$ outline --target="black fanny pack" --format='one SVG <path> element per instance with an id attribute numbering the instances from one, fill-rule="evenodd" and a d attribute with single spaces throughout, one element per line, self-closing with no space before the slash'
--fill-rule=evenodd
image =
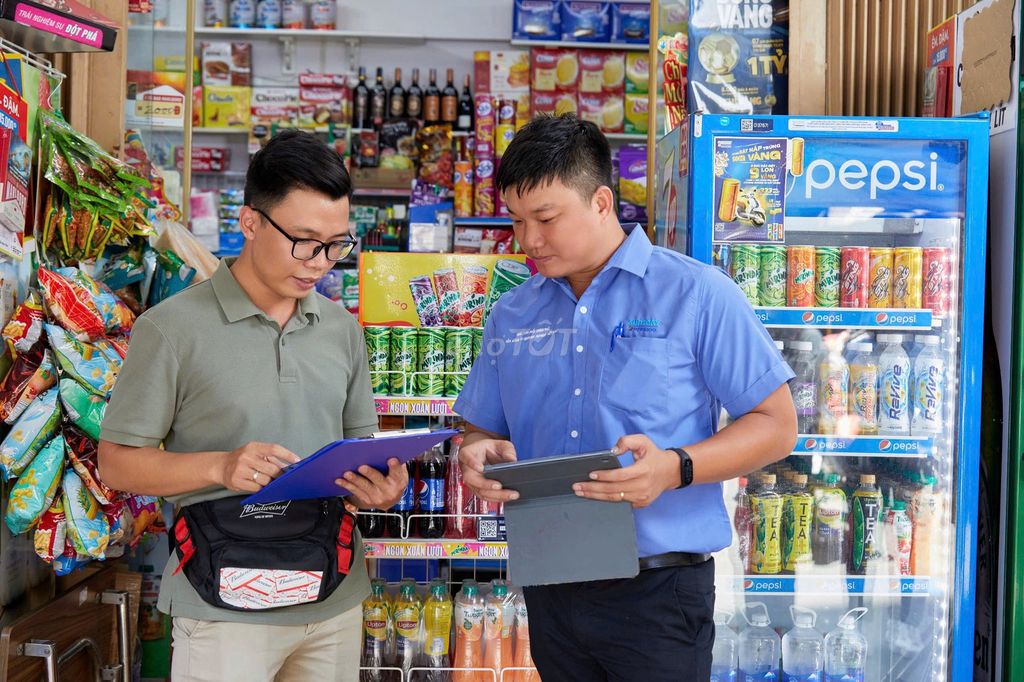
<path id="1" fill-rule="evenodd" d="M 178 513 L 174 526 L 175 548 L 180 563 L 175 572 L 182 571 L 203 600 L 216 607 L 240 611 L 266 610 L 322 601 L 329 597 L 348 575 L 354 558 L 353 541 L 355 517 L 345 509 L 339 497 L 255 505 L 240 505 L 241 496 L 237 496 L 185 506 Z"/>

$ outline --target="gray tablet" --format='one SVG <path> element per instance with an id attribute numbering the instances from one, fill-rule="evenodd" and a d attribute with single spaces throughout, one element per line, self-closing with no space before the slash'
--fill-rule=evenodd
<path id="1" fill-rule="evenodd" d="M 484 476 L 520 493 L 520 499 L 505 504 L 505 517 L 509 549 L 509 576 L 512 581 L 523 586 L 555 584 L 634 577 L 640 572 L 632 507 L 629 502 L 603 502 L 578 497 L 572 489 L 572 484 L 588 481 L 592 471 L 620 468 L 619 459 L 610 451 L 594 453 L 534 459 L 485 467 Z"/>

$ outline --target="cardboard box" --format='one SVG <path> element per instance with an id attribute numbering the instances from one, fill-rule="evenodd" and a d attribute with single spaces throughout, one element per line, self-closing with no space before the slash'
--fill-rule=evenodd
<path id="1" fill-rule="evenodd" d="M 579 118 L 595 123 L 604 133 L 622 133 L 624 129 L 624 105 L 622 97 L 617 95 L 601 94 L 580 94 L 578 99 L 579 103 Z"/>
<path id="2" fill-rule="evenodd" d="M 191 154 L 191 171 L 208 172 L 224 172 L 230 165 L 230 149 L 225 147 L 197 147 L 193 146 Z M 183 146 L 176 146 L 175 151 L 175 163 L 178 170 L 183 170 L 184 150 Z"/>
<path id="3" fill-rule="evenodd" d="M 250 110 L 251 88 L 242 86 L 205 86 L 204 91 L 204 126 L 214 128 L 249 127 L 251 121 Z"/>
<path id="4" fill-rule="evenodd" d="M 293 125 L 297 122 L 299 116 L 300 102 L 300 90 L 296 87 L 264 87 L 253 87 L 250 110 L 252 120 L 264 123 L 281 123 Z"/>
<path id="5" fill-rule="evenodd" d="M 611 2 L 580 2 L 564 0 L 561 7 L 561 28 L 563 41 L 600 42 L 609 42 L 611 38 Z"/>
<path id="6" fill-rule="evenodd" d="M 243 42 L 204 42 L 201 49 L 202 61 L 202 85 L 223 85 L 246 86 L 251 84 L 251 73 L 252 51 L 251 44 Z"/>
<path id="7" fill-rule="evenodd" d="M 187 91 L 185 74 L 180 72 L 158 72 L 131 70 L 126 73 L 127 83 L 125 106 L 126 125 L 130 127 L 184 127 L 185 100 Z"/>
<path id="8" fill-rule="evenodd" d="M 555 84 L 558 92 L 573 93 L 579 92 L 580 84 L 580 68 L 579 51 L 574 49 L 563 49 L 559 51 L 556 67 L 556 80 Z"/>
<path id="9" fill-rule="evenodd" d="M 556 103 L 557 95 L 552 93 L 540 92 L 534 92 L 531 96 L 531 118 L 541 114 L 545 114 L 554 115 L 556 111 Z"/>
<path id="10" fill-rule="evenodd" d="M 991 112 L 990 128 L 993 135 L 1016 126 L 1018 89 L 1014 76 L 1017 72 L 1017 61 L 1014 48 L 1020 28 L 1020 13 L 1019 0 L 982 0 L 957 16 L 957 32 L 954 40 L 955 66 L 950 81 L 953 85 L 952 117 L 983 111 Z"/>
<path id="11" fill-rule="evenodd" d="M 310 128 L 323 127 L 330 123 L 343 124 L 351 122 L 351 92 L 347 84 L 347 80 L 343 75 L 324 73 L 304 73 L 299 76 L 299 86 L 298 90 L 299 102 L 298 123 L 300 127 Z"/>
<path id="12" fill-rule="evenodd" d="M 579 50 L 580 73 L 579 92 L 587 94 L 607 93 L 612 94 L 622 94 L 625 90 L 625 52 L 602 50 Z"/>
<path id="13" fill-rule="evenodd" d="M 551 48 L 532 48 L 531 53 L 531 92 L 536 93 L 552 93 L 556 91 L 559 50 Z"/>
<path id="14" fill-rule="evenodd" d="M 649 92 L 649 68 L 650 64 L 648 54 L 641 52 L 631 52 L 626 54 L 625 61 L 625 91 L 628 93 L 645 93 Z"/>
<path id="15" fill-rule="evenodd" d="M 489 56 L 489 73 L 490 77 L 489 91 L 495 93 L 528 92 L 530 88 L 530 52 L 523 50 L 506 50 L 504 51 L 490 51 Z"/>
<path id="16" fill-rule="evenodd" d="M 626 94 L 624 101 L 624 114 L 625 118 L 624 127 L 624 132 L 631 134 L 647 134 L 649 125 L 649 94 Z"/>

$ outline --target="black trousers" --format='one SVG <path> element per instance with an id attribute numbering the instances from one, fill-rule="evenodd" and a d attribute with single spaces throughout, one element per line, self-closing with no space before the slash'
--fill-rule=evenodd
<path id="1" fill-rule="evenodd" d="M 528 610 L 531 648 L 534 661 L 544 682 L 706 682 L 710 677 L 712 650 L 715 634 L 714 618 L 714 563 L 713 559 L 698 565 L 642 571 L 636 578 L 524 588 Z"/>

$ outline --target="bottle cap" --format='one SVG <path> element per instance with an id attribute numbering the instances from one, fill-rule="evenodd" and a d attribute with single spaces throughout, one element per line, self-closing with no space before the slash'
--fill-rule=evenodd
<path id="1" fill-rule="evenodd" d="M 905 511 L 906 507 L 906 502 L 901 500 L 897 500 L 893 502 L 892 507 L 894 510 L 901 511 Z"/>
<path id="2" fill-rule="evenodd" d="M 793 477 L 793 481 L 798 485 L 803 486 L 807 484 L 808 480 L 808 476 L 804 474 L 795 474 Z"/>
<path id="3" fill-rule="evenodd" d="M 776 484 L 777 480 L 776 475 L 772 474 L 766 474 L 762 476 L 762 482 L 767 485 L 772 485 Z"/>
<path id="4" fill-rule="evenodd" d="M 492 596 L 499 598 L 503 598 L 507 595 L 508 589 L 507 585 L 501 584 L 496 584 L 492 586 Z"/>
<path id="5" fill-rule="evenodd" d="M 783 341 L 779 340 L 775 340 L 774 342 L 775 346 L 779 351 L 783 351 L 785 348 L 785 344 Z"/>
<path id="6" fill-rule="evenodd" d="M 872 474 L 866 474 L 860 476 L 860 480 L 861 484 L 876 484 L 876 476 Z"/>
<path id="7" fill-rule="evenodd" d="M 929 335 L 915 335 L 915 340 L 919 343 L 923 345 L 935 346 L 939 345 L 940 341 L 939 336 Z"/>
<path id="8" fill-rule="evenodd" d="M 849 344 L 849 348 L 852 352 L 861 353 L 869 353 L 873 351 L 873 344 L 866 342 L 860 342 L 856 343 Z"/>
<path id="9" fill-rule="evenodd" d="M 879 342 L 889 344 L 902 344 L 904 339 L 903 335 L 897 334 L 879 334 L 877 338 Z"/>
<path id="10" fill-rule="evenodd" d="M 806 341 L 790 341 L 790 348 L 794 350 L 801 351 L 811 351 L 813 348 L 813 343 Z"/>

